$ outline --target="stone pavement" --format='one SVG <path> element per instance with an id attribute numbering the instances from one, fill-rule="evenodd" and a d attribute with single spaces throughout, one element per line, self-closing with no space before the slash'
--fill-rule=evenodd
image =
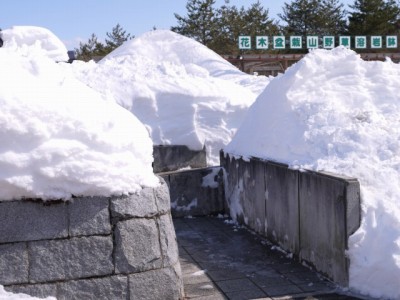
<path id="1" fill-rule="evenodd" d="M 200 218 L 188 218 L 174 219 L 174 223 L 178 241 L 185 291 L 187 299 L 205 300 L 236 299 L 320 299 L 326 300 L 345 299 L 362 299 L 345 293 L 320 275 L 299 263 L 263 239 L 244 228 L 230 224 L 229 220 L 215 217 L 202 217 Z"/>

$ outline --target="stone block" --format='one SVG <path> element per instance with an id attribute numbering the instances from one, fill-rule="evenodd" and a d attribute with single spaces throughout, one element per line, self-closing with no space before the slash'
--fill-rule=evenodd
<path id="1" fill-rule="evenodd" d="M 87 300 L 110 299 L 128 299 L 128 278 L 124 276 L 114 276 L 110 277 L 82 280 L 69 281 L 64 283 L 59 284 L 57 299 L 60 300 L 80 300 L 84 299 Z M 150 293 L 152 291 L 147 291 Z"/>
<path id="2" fill-rule="evenodd" d="M 179 259 L 179 255 L 176 236 L 173 223 L 170 214 L 160 216 L 158 220 L 158 224 L 160 232 L 160 236 L 161 248 L 163 259 L 163 267 L 171 266 L 177 263 Z"/>
<path id="3" fill-rule="evenodd" d="M 266 198 L 266 222 L 265 234 L 267 238 L 287 251 L 297 254 L 299 251 L 299 216 L 298 183 L 298 171 L 290 169 L 286 165 L 270 162 L 265 162 L 266 166 L 266 190 L 265 194 Z"/>
<path id="4" fill-rule="evenodd" d="M 224 197 L 222 171 L 220 167 L 214 167 L 212 168 L 206 168 L 170 173 L 161 175 L 168 183 L 170 191 L 171 205 L 171 212 L 174 217 L 193 216 L 202 216 L 214 214 L 223 213 L 224 209 Z"/>
<path id="5" fill-rule="evenodd" d="M 224 170 L 224 186 L 225 202 L 224 204 L 225 208 L 225 212 L 229 213 L 233 219 L 243 220 L 243 212 L 236 210 L 240 203 L 240 195 L 243 191 L 243 181 L 240 176 L 238 171 L 239 167 L 239 163 L 237 159 L 233 156 L 232 157 L 228 154 L 226 154 L 221 150 L 220 155 L 221 168 L 222 166 Z"/>
<path id="6" fill-rule="evenodd" d="M 111 233 L 111 229 L 109 211 L 109 199 L 105 197 L 84 197 L 75 199 L 69 204 L 69 212 L 70 228 L 69 226 L 70 236 L 77 236 L 98 235 L 102 234 L 105 235 Z"/>
<path id="7" fill-rule="evenodd" d="M 160 176 L 158 176 L 158 177 L 160 181 L 160 185 L 154 189 L 154 193 L 157 207 L 160 214 L 164 214 L 170 212 L 171 209 L 170 192 L 169 186 L 165 180 Z"/>
<path id="8" fill-rule="evenodd" d="M 42 298 L 53 297 L 57 298 L 57 284 L 35 284 L 33 285 L 29 284 L 27 285 L 18 285 L 6 286 L 5 289 L 6 291 L 14 293 L 21 293 L 32 296 L 33 297 Z"/>
<path id="9" fill-rule="evenodd" d="M 120 220 L 124 220 L 136 217 L 151 217 L 157 215 L 158 211 L 155 200 L 155 194 L 153 188 L 145 187 L 138 193 L 111 199 L 111 212 L 114 223 Z"/>
<path id="10" fill-rule="evenodd" d="M 13 284 L 19 284 L 28 282 L 28 268 L 29 264 L 27 247 L 26 243 L 17 243 L 15 244 L 8 244 L 0 245 L 0 285 Z"/>
<path id="11" fill-rule="evenodd" d="M 176 267 L 171 267 L 134 274 L 129 276 L 130 299 L 151 300 L 155 299 L 172 300 L 183 299 L 183 285 L 181 277 L 181 273 L 179 265 L 174 266 Z"/>
<path id="12" fill-rule="evenodd" d="M 347 198 L 349 185 L 353 187 L 351 183 L 357 180 L 353 179 L 342 178 L 314 172 L 301 172 L 299 176 L 300 233 L 300 258 L 309 262 L 315 266 L 317 270 L 325 274 L 334 281 L 344 286 L 348 286 L 349 276 L 348 271 L 349 263 L 345 254 L 349 235 L 347 224 L 354 224 L 359 221 L 359 215 L 352 215 L 356 220 L 348 220 L 347 212 L 349 211 Z M 351 202 L 351 206 L 356 205 Z"/>
<path id="13" fill-rule="evenodd" d="M 203 168 L 207 166 L 206 151 L 205 147 L 201 150 L 197 151 L 189 149 L 186 145 L 157 145 L 153 147 L 153 154 L 154 160 L 153 167 L 154 173 L 166 172 L 179 170 L 180 169 L 189 167 L 194 168 Z"/>
<path id="14" fill-rule="evenodd" d="M 115 231 L 115 240 L 116 244 L 114 258 L 115 256 L 115 269 L 116 273 L 124 273 L 141 272 L 146 270 L 160 268 L 162 264 L 161 249 L 159 241 L 160 239 L 158 227 L 154 219 L 131 219 L 126 221 L 118 222 Z"/>
<path id="15" fill-rule="evenodd" d="M 67 205 L 65 202 L 61 202 L 19 201 L 15 201 L 11 202 L 0 202 L 0 243 L 28 241 L 68 237 L 68 218 Z"/>
<path id="16" fill-rule="evenodd" d="M 90 237 L 75 238 L 68 240 L 60 240 L 33 242 L 28 244 L 28 248 L 30 260 L 30 282 L 33 283 L 82 278 L 94 276 L 108 275 L 112 273 L 114 269 L 112 261 L 113 242 L 111 236 L 104 237 L 102 236 L 94 236 Z"/>
<path id="17" fill-rule="evenodd" d="M 252 159 L 248 162 L 246 162 L 241 159 L 238 161 L 240 174 L 242 174 L 243 186 L 246 187 L 240 194 L 240 202 L 243 209 L 245 223 L 248 227 L 261 234 L 264 234 L 265 230 L 266 208 L 266 202 L 265 193 L 266 189 L 265 184 L 265 173 L 266 165 L 264 161 Z"/>

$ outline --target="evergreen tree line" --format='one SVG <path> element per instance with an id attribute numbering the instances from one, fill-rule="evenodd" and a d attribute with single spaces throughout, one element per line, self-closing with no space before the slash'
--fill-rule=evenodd
<path id="1" fill-rule="evenodd" d="M 88 61 L 96 57 L 102 57 L 108 54 L 128 40 L 135 37 L 125 31 L 119 23 L 115 27 L 113 27 L 111 32 L 106 33 L 107 38 L 105 39 L 105 43 L 100 42 L 97 36 L 93 33 L 86 43 L 79 42 L 79 48 L 75 49 L 76 54 L 78 59 Z"/>
<path id="2" fill-rule="evenodd" d="M 346 10 L 343 3 L 338 0 L 294 0 L 285 2 L 282 8 L 282 12 L 278 16 L 280 20 L 275 20 L 269 17 L 269 10 L 263 7 L 258 0 L 247 8 L 231 5 L 229 0 L 219 7 L 215 7 L 216 0 L 188 0 L 186 5 L 187 15 L 183 16 L 176 14 L 177 26 L 170 27 L 172 31 L 194 39 L 220 54 L 232 55 L 238 54 L 238 39 L 240 35 L 254 36 L 259 35 L 300 35 L 304 36 L 311 35 L 348 35 L 352 36 L 361 35 L 398 35 L 400 28 L 400 5 L 398 0 L 354 0 L 353 4 L 349 5 L 350 11 Z M 130 38 L 133 38 L 118 24 L 108 35 L 105 44 L 100 43 L 94 33 L 87 43 L 81 43 L 77 50 L 78 58 L 86 60 L 92 56 L 102 56 L 108 53 Z M 257 52 L 257 50 L 252 50 L 246 53 Z M 280 21 L 284 21 L 284 25 L 280 25 Z"/>

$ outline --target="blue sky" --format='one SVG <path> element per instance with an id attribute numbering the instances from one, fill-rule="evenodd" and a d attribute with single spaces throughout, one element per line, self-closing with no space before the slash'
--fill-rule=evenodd
<path id="1" fill-rule="evenodd" d="M 186 15 L 186 0 L 68 0 L 64 1 L 58 0 L 1 0 L 1 11 L 0 28 L 5 29 L 17 25 L 25 25 L 45 27 L 50 30 L 64 42 L 69 50 L 79 46 L 79 41 L 86 42 L 93 32 L 101 39 L 104 39 L 106 34 L 118 23 L 128 32 L 136 36 L 152 29 L 154 25 L 157 29 L 168 29 L 177 23 L 174 14 Z M 264 8 L 268 8 L 270 17 L 278 19 L 277 14 L 282 12 L 282 7 L 285 2 L 289 3 L 289 0 L 259 0 Z M 231 5 L 248 7 L 257 0 L 230 0 Z M 217 0 L 216 7 L 221 6 L 225 1 Z M 353 3 L 353 0 L 342 0 L 343 4 Z"/>

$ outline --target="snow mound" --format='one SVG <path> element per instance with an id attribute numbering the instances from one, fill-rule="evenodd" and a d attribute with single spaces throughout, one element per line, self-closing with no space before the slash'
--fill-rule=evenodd
<path id="1" fill-rule="evenodd" d="M 68 199 L 74 196 L 107 196 L 139 191 L 142 186 L 155 186 L 158 182 L 152 171 L 152 142 L 145 127 L 131 114 L 111 100 L 106 100 L 99 94 L 82 83 L 58 64 L 46 57 L 39 55 L 22 56 L 8 48 L 0 48 L 0 64 L 4 70 L 12 70 L 12 72 L 1 72 L 0 102 L 0 200 L 8 200 L 25 198 L 60 199 Z"/>
<path id="2" fill-rule="evenodd" d="M 50 31 L 48 29 L 34 26 L 14 26 L 9 29 L 1 30 L 1 35 L 4 42 L 3 48 L 8 48 L 13 50 L 22 54 L 32 53 L 44 55 L 55 61 L 68 61 L 67 49 L 63 42 Z"/>
<path id="3" fill-rule="evenodd" d="M 219 150 L 230 141 L 244 117 L 248 108 L 268 83 L 269 79 L 263 76 L 258 77 L 244 74 L 214 52 L 196 41 L 166 30 L 155 30 L 126 42 L 107 56 L 97 64 L 93 63 L 73 62 L 72 67 L 77 77 L 91 87 L 105 95 L 112 95 L 119 104 L 133 113 L 146 125 L 154 144 L 163 145 L 185 145 L 194 150 L 200 150 L 206 145 L 208 152 L 208 164 L 214 165 L 219 163 Z"/>
<path id="4" fill-rule="evenodd" d="M 293 167 L 333 172 L 358 178 L 361 184 L 363 217 L 360 229 L 350 238 L 348 254 L 350 258 L 350 284 L 351 288 L 374 297 L 384 297 L 400 299 L 400 113 L 400 65 L 388 60 L 384 62 L 365 62 L 355 52 L 340 47 L 333 50 L 315 50 L 289 69 L 285 74 L 272 80 L 250 109 L 245 120 L 230 144 L 225 147 L 225 152 L 248 157 L 253 156 L 287 163 Z"/>

